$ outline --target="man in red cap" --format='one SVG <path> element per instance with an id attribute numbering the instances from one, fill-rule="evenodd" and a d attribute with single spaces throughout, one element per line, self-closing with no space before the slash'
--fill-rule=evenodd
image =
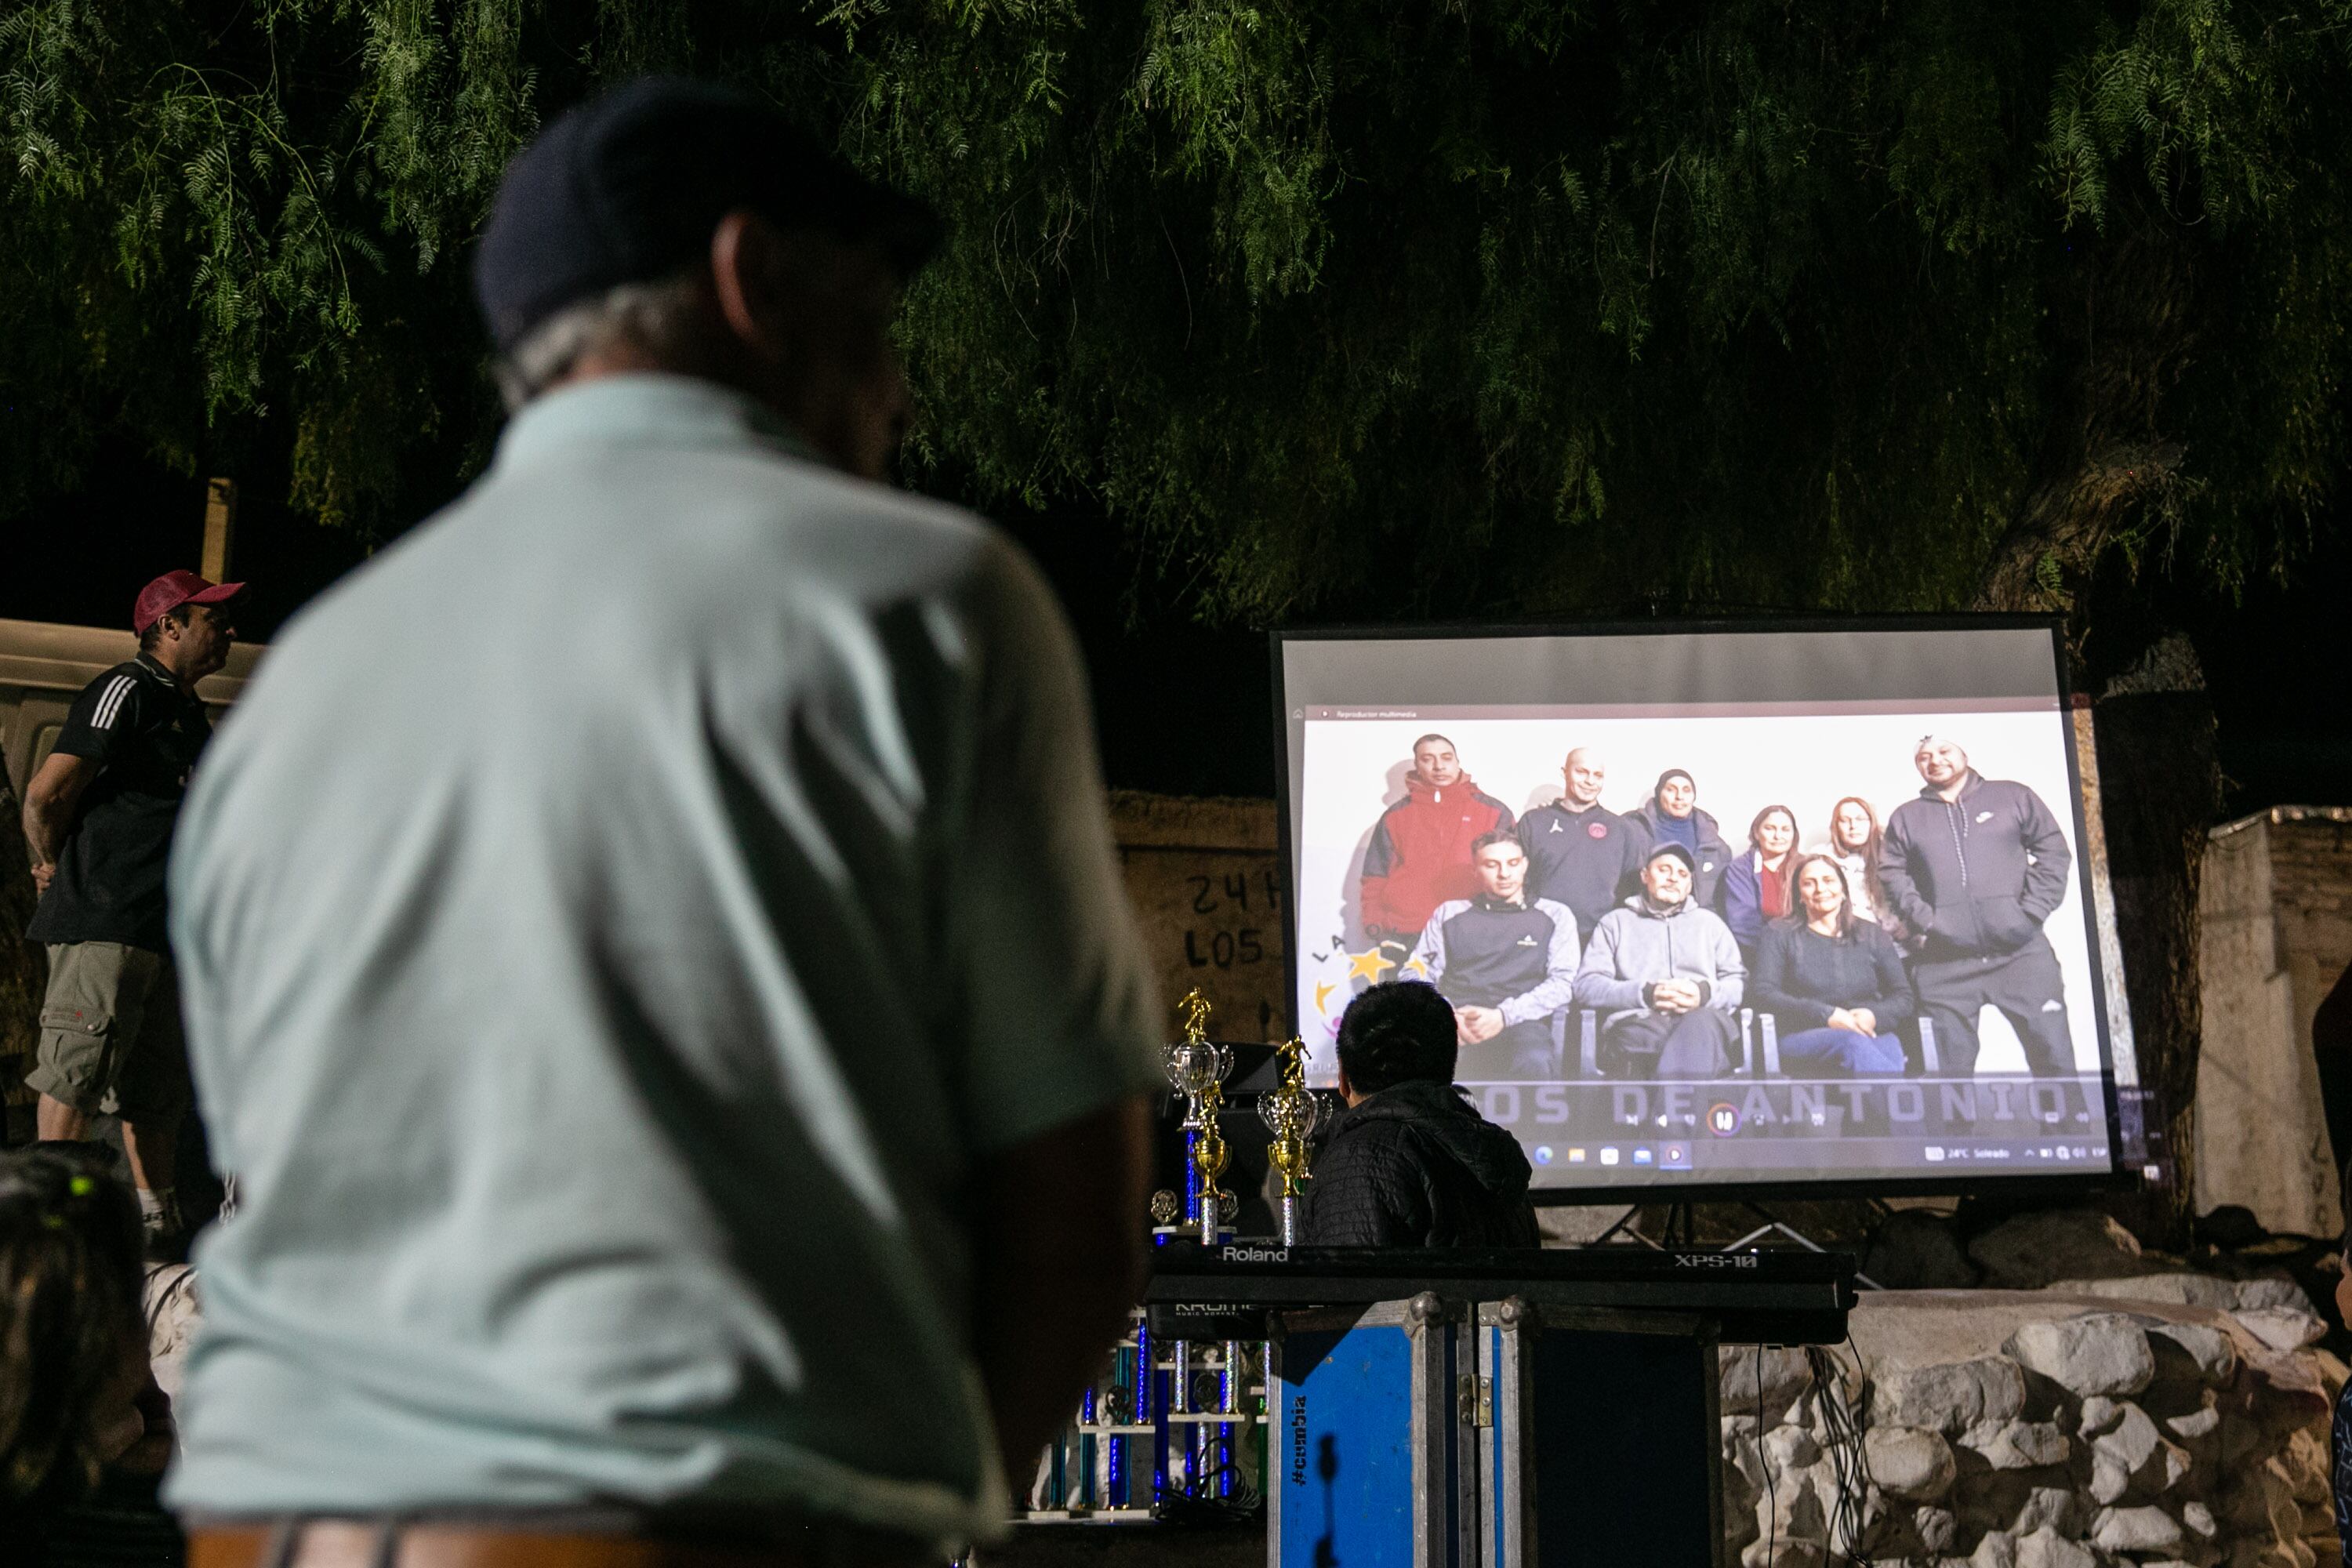
<path id="1" fill-rule="evenodd" d="M 189 777 L 211 729 L 195 684 L 225 665 L 235 637 L 230 608 L 243 584 L 215 584 L 183 569 L 152 580 L 137 597 L 132 624 L 141 639 L 138 656 L 101 674 L 76 699 L 53 750 L 30 779 L 21 816 L 40 898 L 26 937 L 47 945 L 49 969 L 36 1067 L 25 1081 L 38 1092 L 37 1128 L 42 1139 L 81 1140 L 92 1115 L 114 1102 L 153 1253 L 169 1258 L 185 1243 L 172 1184 L 177 1126 L 189 1100 L 188 1076 L 165 921 L 165 871 L 173 833 Z"/>

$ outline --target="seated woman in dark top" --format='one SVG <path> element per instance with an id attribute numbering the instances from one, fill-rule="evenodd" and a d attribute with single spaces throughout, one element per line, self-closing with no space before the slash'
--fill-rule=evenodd
<path id="1" fill-rule="evenodd" d="M 1801 914 L 1769 926 L 1764 932 L 1746 997 L 1750 1006 L 1777 1016 L 1783 1070 L 1790 1073 L 1890 1074 L 1905 1070 L 1906 1056 L 1894 1026 L 1916 1012 L 1907 977 L 1895 942 L 1879 925 L 1854 916 L 1843 869 L 1833 858 L 1819 854 L 1804 857 L 1796 867 L 1795 886 Z"/>

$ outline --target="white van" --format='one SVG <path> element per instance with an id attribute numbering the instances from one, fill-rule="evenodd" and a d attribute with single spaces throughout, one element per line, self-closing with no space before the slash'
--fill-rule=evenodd
<path id="1" fill-rule="evenodd" d="M 53 746 L 74 699 L 104 671 L 136 656 L 139 639 L 130 631 L 0 618 L 0 760 L 6 767 L 0 792 L 8 795 L 13 809 L 28 780 Z M 226 668 L 200 682 L 197 692 L 216 721 L 240 692 L 264 650 L 264 646 L 239 644 L 232 648 Z"/>

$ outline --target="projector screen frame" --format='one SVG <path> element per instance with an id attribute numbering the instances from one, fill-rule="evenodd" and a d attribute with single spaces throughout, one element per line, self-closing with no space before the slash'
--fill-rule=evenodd
<path id="1" fill-rule="evenodd" d="M 1477 640 L 1549 637 L 2027 630 L 2044 633 L 2051 645 L 2060 714 L 2070 714 L 2077 701 L 2063 617 L 2000 612 L 1905 615 L 1683 617 L 1530 623 L 1421 623 L 1410 625 L 1277 626 L 1267 631 L 1272 678 L 1277 852 L 1286 900 L 1283 1018 L 1291 1026 L 1286 1037 L 1303 1035 L 1298 987 L 1297 847 L 1293 837 L 1294 791 L 1285 647 L 1292 642 Z M 2125 1163 L 2117 1081 L 2097 913 L 2112 898 L 2093 896 L 2093 881 L 2105 882 L 2106 866 L 2090 855 L 2079 751 L 2071 739 L 2064 751 L 2076 875 L 2083 879 L 2081 912 L 2089 950 L 2090 1016 L 2099 1034 L 2099 1081 L 2110 1160 L 2107 1169 L 2073 1167 L 2013 1174 L 1944 1169 L 1914 1176 L 1690 1182 L 1576 1188 L 1532 1187 L 1529 1198 L 1538 1206 L 1621 1207 L 1641 1204 L 1894 1196 L 1963 1196 L 1988 1193 L 2025 1198 L 2073 1196 L 2137 1186 L 2139 1174 Z"/>

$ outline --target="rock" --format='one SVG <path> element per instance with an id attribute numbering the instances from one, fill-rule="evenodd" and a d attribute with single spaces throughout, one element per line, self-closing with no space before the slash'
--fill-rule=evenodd
<path id="1" fill-rule="evenodd" d="M 2209 1404 L 2195 1411 L 2167 1418 L 2162 1426 L 2176 1438 L 2186 1444 L 2198 1444 L 2213 1435 L 2220 1426 L 2221 1419 L 2221 1412 L 2215 1405 Z"/>
<path id="2" fill-rule="evenodd" d="M 2046 1527 L 2018 1537 L 2015 1545 L 2015 1568 L 2101 1568 L 2098 1560 L 2089 1549 Z"/>
<path id="3" fill-rule="evenodd" d="M 2336 1402 L 2348 1381 L 2352 1381 L 2352 1369 L 2327 1351 L 2320 1350 L 2311 1353 L 2323 1388 L 2331 1405 Z"/>
<path id="4" fill-rule="evenodd" d="M 1873 1235 L 1860 1265 L 1860 1271 L 1886 1289 L 1969 1289 L 1977 1284 L 1980 1271 L 1969 1259 L 1949 1220 L 1924 1210 L 1906 1209 L 1890 1214 Z"/>
<path id="5" fill-rule="evenodd" d="M 1725 1346 L 1718 1351 L 1718 1406 L 1724 1414 L 1754 1417 L 1760 1403 L 1766 1422 L 1774 1421 L 1813 1384 L 1811 1365 L 1801 1350 L 1780 1347 Z"/>
<path id="6" fill-rule="evenodd" d="M 2122 1463 L 2107 1453 L 2095 1453 L 2091 1476 L 2086 1487 L 2087 1493 L 2095 1503 L 2105 1506 L 2120 1501 L 2130 1487 L 2130 1474 Z"/>
<path id="7" fill-rule="evenodd" d="M 2072 1449 L 2068 1437 L 2055 1424 L 2013 1420 L 2006 1422 L 1984 1421 L 1969 1427 L 1958 1438 L 1959 1445 L 1975 1452 L 1995 1469 L 2033 1468 L 2064 1462 Z"/>
<path id="8" fill-rule="evenodd" d="M 2141 1274 L 2147 1269 L 2136 1238 L 2111 1217 L 2089 1209 L 2022 1214 L 1985 1231 L 1968 1246 L 1969 1256 L 1985 1270 L 1985 1285 L 1995 1288 L 2040 1289 L 2060 1279 L 2105 1279 Z"/>
<path id="9" fill-rule="evenodd" d="M 2105 1508 L 2095 1517 L 2092 1539 L 2096 1545 L 2113 1552 L 2168 1552 L 2184 1543 L 2184 1534 L 2179 1520 L 2154 1505 L 2130 1508 Z"/>
<path id="10" fill-rule="evenodd" d="M 1988 1419 L 2007 1420 L 2021 1415 L 2027 1394 L 2021 1367 L 2005 1357 L 1987 1356 L 1963 1362 L 1902 1369 L 1874 1381 L 1870 1399 L 1871 1424 L 1881 1426 L 1919 1426 L 1953 1434 Z"/>
<path id="11" fill-rule="evenodd" d="M 2093 1441 L 2095 1449 L 2114 1455 L 2135 1475 L 2146 1468 L 2167 1443 L 2156 1422 L 2137 1404 L 2125 1403 L 2120 1418 L 2111 1429 Z"/>
<path id="12" fill-rule="evenodd" d="M 2291 1483 L 2266 1465 L 2241 1481 L 2220 1500 L 2219 1516 L 2228 1528 L 2226 1533 L 2241 1540 L 2264 1538 L 2276 1542 L 2299 1537 L 2302 1511 L 2294 1499 Z"/>
<path id="13" fill-rule="evenodd" d="M 2021 1535 L 2047 1528 L 2070 1540 L 2084 1534 L 2090 1511 L 2077 1493 L 2062 1486 L 2039 1486 L 2032 1488 L 2016 1513 L 2011 1529 Z"/>
<path id="14" fill-rule="evenodd" d="M 1942 1434 L 1935 1430 L 1914 1427 L 1874 1426 L 1864 1433 L 1864 1449 L 1870 1476 L 1888 1495 L 1914 1502 L 1939 1501 L 1949 1490 L 1956 1473 L 1955 1458 Z"/>
<path id="15" fill-rule="evenodd" d="M 1749 1544 L 1740 1554 L 1741 1568 L 1822 1568 L 1825 1555 L 1823 1545 L 1819 1542 L 1783 1536 L 1776 1542 L 1759 1540 Z"/>
<path id="16" fill-rule="evenodd" d="M 2058 1280 L 2044 1288 L 2049 1293 L 2074 1296 L 2086 1295 L 2125 1300 L 2231 1310 L 2236 1306 L 2238 1282 L 2216 1277 L 2183 1272 L 2168 1272 L 2094 1279 Z"/>
<path id="17" fill-rule="evenodd" d="M 2155 1364 L 2145 1331 L 2132 1319 L 2121 1313 L 2094 1313 L 2059 1322 L 2028 1323 L 2018 1329 L 2003 1349 L 2026 1368 L 2051 1379 L 2079 1397 L 2136 1394 L 2145 1389 L 2154 1377 Z"/>
<path id="18" fill-rule="evenodd" d="M 2147 1330 L 2150 1350 L 2156 1354 L 2158 1379 L 2192 1370 L 2198 1380 L 2215 1388 L 2227 1384 L 2234 1375 L 2238 1362 L 2236 1348 L 2229 1334 L 2219 1329 L 2200 1324 L 2162 1323 Z M 2186 1369 L 2172 1363 L 2176 1357 L 2186 1362 Z"/>
<path id="19" fill-rule="evenodd" d="M 1986 1533 L 1979 1541 L 1974 1552 L 1968 1561 L 1971 1568 L 2014 1568 L 2016 1561 L 2015 1539 L 2006 1531 L 1993 1531 Z"/>
<path id="20" fill-rule="evenodd" d="M 2038 1473 L 1969 1469 L 1965 1465 L 1955 1484 L 1950 1503 L 1966 1531 L 1993 1530 L 2019 1536 L 2047 1526 L 2070 1539 L 2084 1534 L 2090 1510 L 2064 1470 Z"/>
<path id="21" fill-rule="evenodd" d="M 2316 1356 L 2308 1351 L 2284 1352 L 2258 1344 L 2242 1350 L 2241 1373 L 2232 1393 L 2242 1389 L 2249 1396 L 2252 1415 L 2268 1429 L 2281 1435 L 2303 1426 L 2326 1424 L 2333 1409 L 2321 1384 Z"/>
<path id="22" fill-rule="evenodd" d="M 2210 1542 L 2217 1534 L 2219 1526 L 2209 1507 L 2201 1501 L 2190 1500 L 2184 1505 L 2181 1511 L 2181 1522 L 2184 1529 L 2189 1535 Z"/>
<path id="23" fill-rule="evenodd" d="M 1801 1426 L 1790 1426 L 1778 1428 L 1767 1435 L 1763 1445 L 1772 1473 L 1787 1473 L 1811 1467 L 1820 1459 L 1822 1452 L 1811 1434 Z"/>
<path id="24" fill-rule="evenodd" d="M 2293 1352 L 2315 1342 L 2326 1332 L 2324 1321 L 2304 1310 L 2284 1307 L 2241 1309 L 2235 1314 L 2239 1321 L 2259 1339 L 2276 1351 Z"/>
<path id="25" fill-rule="evenodd" d="M 2270 1276 L 2234 1282 L 2231 1300 L 2227 1305 L 2240 1312 L 2274 1308 L 2285 1309 L 2315 1315 L 2315 1305 L 2297 1283 L 2290 1279 Z"/>
<path id="26" fill-rule="evenodd" d="M 2227 1568 L 2315 1568 L 2316 1558 L 2309 1546 L 2298 1540 L 2240 1542 L 2233 1546 L 2226 1561 Z"/>
<path id="27" fill-rule="evenodd" d="M 2125 1478 L 2125 1491 L 2136 1487 L 2145 1495 L 2168 1490 L 2189 1470 L 2189 1456 L 2179 1447 L 2165 1440 L 2153 1420 L 2137 1405 L 2125 1404 L 2116 1426 L 2094 1439 L 2094 1494 L 2101 1503 L 2113 1503 L 2124 1494 L 2115 1489 L 2112 1479 L 2103 1479 L 2098 1472 L 2098 1461 L 2106 1460 Z"/>
<path id="28" fill-rule="evenodd" d="M 2080 1408 L 2076 1427 L 2077 1433 L 2087 1439 L 2112 1429 L 2122 1418 L 2124 1407 L 2122 1404 L 2103 1395 L 2095 1395 L 2084 1401 Z"/>
<path id="29" fill-rule="evenodd" d="M 1958 1523 L 1955 1516 L 1949 1510 L 1934 1506 L 1922 1506 L 1913 1515 L 1913 1528 L 1919 1541 L 1927 1551 L 1941 1554 L 1950 1551 L 1958 1539 Z"/>
<path id="30" fill-rule="evenodd" d="M 2288 1483 L 2290 1493 L 2297 1501 L 2308 1503 L 2326 1500 L 2330 1495 L 2328 1440 L 2325 1435 L 2305 1427 L 2293 1432 L 2283 1450 L 2265 1464 Z"/>

